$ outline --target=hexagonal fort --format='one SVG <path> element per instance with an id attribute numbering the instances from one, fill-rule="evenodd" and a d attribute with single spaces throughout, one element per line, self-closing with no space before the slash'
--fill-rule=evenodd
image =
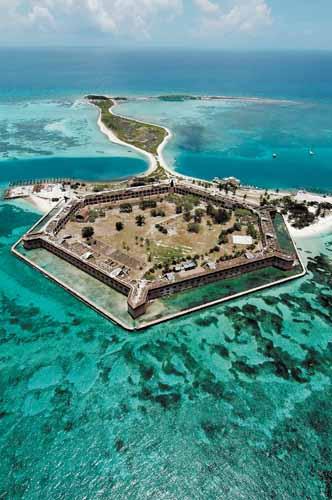
<path id="1" fill-rule="evenodd" d="M 157 298 L 224 279 L 238 276 L 263 268 L 274 267 L 287 272 L 299 264 L 295 247 L 281 245 L 276 234 L 274 220 L 276 216 L 283 218 L 273 207 L 258 208 L 225 195 L 216 189 L 202 187 L 191 181 L 173 179 L 155 183 L 95 193 L 60 203 L 47 218 L 24 236 L 23 243 L 25 249 L 44 248 L 128 297 L 128 310 L 133 319 L 145 314 L 149 302 Z"/>

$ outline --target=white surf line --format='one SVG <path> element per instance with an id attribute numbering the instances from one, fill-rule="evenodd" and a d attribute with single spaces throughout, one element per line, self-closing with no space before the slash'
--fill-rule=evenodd
<path id="1" fill-rule="evenodd" d="M 156 155 L 148 152 L 136 146 L 119 139 L 112 130 L 105 125 L 102 120 L 102 113 L 99 107 L 88 101 L 86 102 L 99 109 L 99 115 L 97 124 L 101 132 L 108 137 L 110 141 L 116 144 L 121 145 L 134 150 L 148 158 L 149 164 L 148 170 L 140 175 L 147 176 L 157 169 L 159 160 L 160 165 L 172 175 L 176 173 L 170 169 L 165 160 L 163 154 L 163 149 L 172 137 L 172 133 L 168 128 L 159 125 L 130 118 L 131 117 L 113 113 L 112 109 L 119 104 L 110 96 L 106 96 L 114 103 L 107 111 L 114 116 L 122 118 L 146 125 L 156 126 L 165 130 L 167 134 L 161 144 L 158 146 Z"/>
<path id="2" fill-rule="evenodd" d="M 144 155 L 149 158 L 149 167 L 147 171 L 137 175 L 146 176 L 154 172 L 157 168 L 157 161 L 159 161 L 160 165 L 171 175 L 192 181 L 193 180 L 201 182 L 201 178 L 192 176 L 178 172 L 167 164 L 163 154 L 164 148 L 173 136 L 173 135 L 170 129 L 162 125 L 136 119 L 117 113 L 113 113 L 113 109 L 117 106 L 121 105 L 112 97 L 108 95 L 104 95 L 109 99 L 112 100 L 113 104 L 109 109 L 111 115 L 146 125 L 156 126 L 163 129 L 168 133 L 157 149 L 157 156 L 133 145 L 119 139 L 110 129 L 103 124 L 101 117 L 101 110 L 99 109 L 98 125 L 102 133 L 103 133 L 108 137 L 111 142 L 131 148 Z M 250 98 L 239 97 L 217 96 L 202 96 L 200 100 L 239 100 L 251 102 L 257 102 L 268 101 L 263 98 L 248 97 Z M 282 103 L 289 102 L 297 103 L 295 101 L 278 100 L 274 101 Z M 148 101 L 148 100 L 155 97 L 143 97 L 141 98 L 135 98 Z M 96 106 L 88 101 L 91 105 Z M 212 181 L 206 180 L 207 183 Z"/>
<path id="3" fill-rule="evenodd" d="M 114 134 L 112 130 L 107 127 L 103 122 L 101 116 L 101 110 L 99 110 L 99 117 L 97 123 L 102 133 L 107 136 L 110 141 L 116 144 L 121 145 L 134 150 L 147 157 L 149 162 L 149 166 L 148 171 L 144 173 L 145 175 L 154 171 L 157 167 L 157 163 L 156 158 L 152 154 L 145 151 L 120 139 Z"/>
<path id="4" fill-rule="evenodd" d="M 125 144 L 136 149 L 145 153 L 153 158 L 155 163 L 155 169 L 157 165 L 157 161 L 159 161 L 160 165 L 171 174 L 175 173 L 168 165 L 163 155 L 163 151 L 165 147 L 172 137 L 173 135 L 171 131 L 166 127 L 162 125 L 157 124 L 150 122 L 144 121 L 126 116 L 119 113 L 114 113 L 113 111 L 115 107 L 119 106 L 119 103 L 115 101 L 112 97 L 106 96 L 113 101 L 113 106 L 109 110 L 110 114 L 114 116 L 133 121 L 144 125 L 148 125 L 160 128 L 166 131 L 168 133 L 163 140 L 159 145 L 157 149 L 157 154 L 156 156 L 151 153 L 148 153 L 141 149 L 126 143 Z"/>
<path id="5" fill-rule="evenodd" d="M 169 166 L 166 161 L 163 155 L 164 148 L 173 136 L 171 130 L 163 125 L 161 125 L 132 118 L 118 113 L 113 113 L 112 110 L 114 107 L 121 105 L 113 100 L 111 96 L 106 96 L 114 102 L 113 107 L 109 109 L 109 112 L 115 116 L 140 123 L 158 127 L 163 129 L 168 133 L 162 142 L 158 147 L 157 152 L 157 157 L 161 166 L 169 173 L 174 176 L 180 177 L 184 179 L 194 180 L 198 181 L 202 181 L 202 178 L 195 177 L 178 172 L 174 169 Z M 126 143 L 121 142 L 142 152 L 145 151 L 141 149 Z M 142 175 L 147 175 L 153 171 L 155 167 L 151 170 L 149 169 L 146 173 Z M 150 153 L 145 154 L 151 155 L 155 160 L 156 157 Z M 147 97 L 146 100 L 150 100 Z"/>

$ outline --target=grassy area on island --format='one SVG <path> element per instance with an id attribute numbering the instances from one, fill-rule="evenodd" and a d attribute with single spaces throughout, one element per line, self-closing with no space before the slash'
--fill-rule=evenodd
<path id="1" fill-rule="evenodd" d="M 97 106 L 98 106 L 101 111 L 101 119 L 104 125 L 108 128 L 121 140 L 129 144 L 137 147 L 151 154 L 156 155 L 159 146 L 167 136 L 167 131 L 163 128 L 155 125 L 139 122 L 135 120 L 122 117 L 113 114 L 110 110 L 114 105 L 114 101 L 112 99 L 101 96 L 88 96 L 88 100 Z"/>

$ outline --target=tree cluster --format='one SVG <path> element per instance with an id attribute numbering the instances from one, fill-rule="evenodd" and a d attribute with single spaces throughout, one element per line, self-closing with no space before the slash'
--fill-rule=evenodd
<path id="1" fill-rule="evenodd" d="M 157 229 L 163 234 L 168 234 L 168 232 L 167 228 L 166 228 L 160 224 L 156 224 L 155 227 Z"/>
<path id="2" fill-rule="evenodd" d="M 144 210 L 148 208 L 154 208 L 157 206 L 157 202 L 156 200 L 148 199 L 144 199 L 140 201 L 139 206 L 140 209 Z"/>
<path id="3" fill-rule="evenodd" d="M 228 222 L 231 218 L 231 213 L 227 210 L 223 208 L 217 208 L 210 204 L 208 204 L 207 209 L 207 215 L 211 217 L 215 224 L 224 224 Z"/>
<path id="4" fill-rule="evenodd" d="M 83 227 L 81 232 L 84 239 L 88 239 L 92 237 L 94 234 L 94 228 L 91 226 L 86 226 L 84 227 Z"/>
<path id="5" fill-rule="evenodd" d="M 154 209 L 151 210 L 151 216 L 154 217 L 164 217 L 165 215 L 165 211 L 159 208 L 159 209 L 154 208 Z"/>
<path id="6" fill-rule="evenodd" d="M 132 205 L 129 203 L 124 203 L 120 204 L 120 212 L 129 213 L 131 213 L 133 210 Z"/>

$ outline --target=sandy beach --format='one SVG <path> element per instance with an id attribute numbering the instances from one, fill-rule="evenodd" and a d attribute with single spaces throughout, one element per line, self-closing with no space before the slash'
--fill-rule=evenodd
<path id="1" fill-rule="evenodd" d="M 157 161 L 155 157 L 151 154 L 133 145 L 127 143 L 119 139 L 110 129 L 106 127 L 102 121 L 101 117 L 101 113 L 100 111 L 98 121 L 98 125 L 102 133 L 106 135 L 109 139 L 112 142 L 135 150 L 149 159 L 149 167 L 146 173 L 150 173 L 157 168 Z"/>
<path id="2" fill-rule="evenodd" d="M 35 207 L 42 213 L 47 213 L 56 203 L 52 202 L 50 199 L 40 197 L 36 195 L 31 195 L 24 199 L 26 201 L 31 204 Z"/>
<path id="3" fill-rule="evenodd" d="M 286 223 L 291 234 L 294 238 L 310 238 L 324 234 L 332 232 L 332 214 L 321 218 L 309 226 L 301 229 L 298 229 L 291 226 L 289 222 Z M 294 198 L 298 202 L 313 202 L 322 203 L 327 202 L 332 204 L 332 196 L 313 193 L 308 192 L 304 191 L 299 191 Z"/>
<path id="4" fill-rule="evenodd" d="M 332 204 L 332 196 L 308 192 L 306 191 L 298 191 L 294 199 L 298 202 L 305 202 L 303 201 L 310 202 L 315 202 L 322 203 L 327 202 Z"/>
<path id="5" fill-rule="evenodd" d="M 289 231 L 292 236 L 297 239 L 302 238 L 310 238 L 324 234 L 331 233 L 332 231 L 332 214 L 323 218 L 320 218 L 318 221 L 311 225 L 302 229 L 298 229 L 291 226 L 288 222 L 286 223 Z"/>
<path id="6" fill-rule="evenodd" d="M 101 112 L 99 112 L 98 125 L 102 133 L 106 135 L 111 142 L 133 149 L 148 158 L 149 162 L 149 169 L 143 174 L 147 175 L 153 172 L 157 167 L 157 163 L 159 160 L 160 165 L 168 171 L 173 174 L 174 173 L 167 164 L 163 155 L 163 151 L 166 145 L 172 137 L 171 131 L 166 127 L 155 124 L 149 122 L 145 122 L 140 120 L 133 120 L 139 123 L 146 124 L 159 127 L 164 129 L 167 133 L 167 134 L 162 143 L 158 147 L 157 154 L 156 156 L 143 150 L 120 139 L 115 135 L 113 131 L 106 127 L 102 121 Z M 119 104 L 114 101 L 114 105 L 109 109 L 109 112 L 114 115 L 122 118 L 131 119 L 120 114 L 114 114 L 113 109 Z M 111 99 L 113 97 L 107 96 Z"/>

